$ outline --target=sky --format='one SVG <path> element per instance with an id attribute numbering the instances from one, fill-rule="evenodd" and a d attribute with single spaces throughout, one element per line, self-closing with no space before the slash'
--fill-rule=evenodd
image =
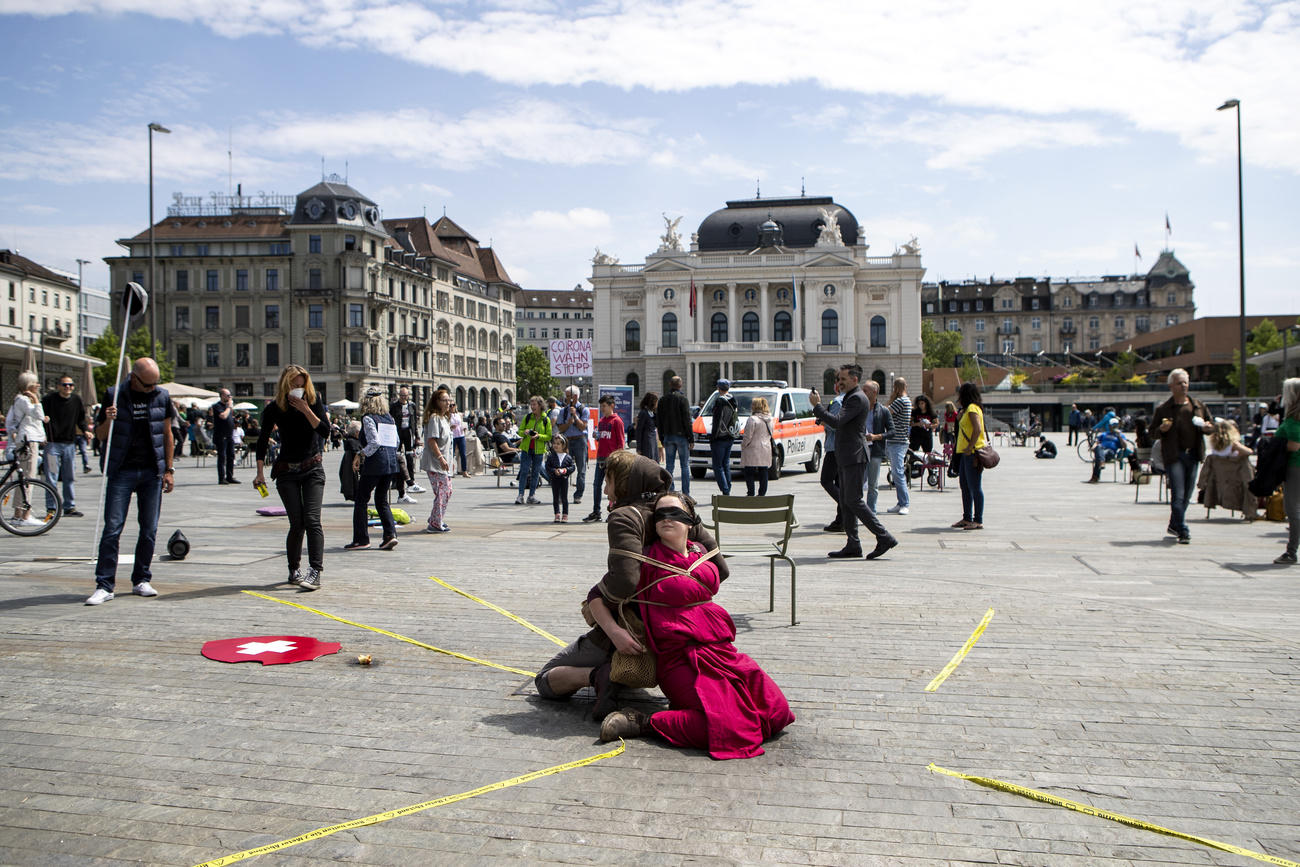
<path id="1" fill-rule="evenodd" d="M 595 247 L 630 264 L 657 250 L 666 215 L 680 218 L 683 238 L 728 199 L 828 194 L 857 217 L 873 256 L 918 237 L 928 281 L 1045 276 L 1056 278 L 1145 272 L 1168 242 L 1197 285 L 1198 316 L 1239 313 L 1236 112 L 1215 110 L 1229 97 L 1241 100 L 1247 313 L 1300 313 L 1300 117 L 1300 0 L 1281 2 L 934 0 L 779 3 L 760 0 L 556 3 L 538 0 L 0 0 L 0 245 L 71 273 L 86 258 L 85 284 L 105 287 L 116 241 L 148 226 L 147 124 L 157 121 L 173 132 L 154 137 L 155 209 L 161 219 L 173 193 L 299 193 L 333 172 L 379 204 L 385 217 L 446 214 L 498 254 L 516 284 L 538 290 L 586 286 Z"/>

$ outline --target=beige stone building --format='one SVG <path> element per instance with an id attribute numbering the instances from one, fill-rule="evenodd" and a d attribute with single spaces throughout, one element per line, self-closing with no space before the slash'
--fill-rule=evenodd
<path id="1" fill-rule="evenodd" d="M 154 225 L 159 290 L 151 295 L 160 315 L 159 336 L 176 366 L 176 380 L 212 389 L 227 385 L 237 397 L 264 398 L 273 395 L 278 373 L 289 361 L 305 365 L 328 402 L 358 398 L 375 385 L 392 394 L 404 384 L 422 404 L 436 386 L 446 384 L 466 409 L 485 408 L 514 396 L 514 285 L 496 254 L 445 216 L 432 224 L 420 217 L 383 220 L 379 205 L 334 176 L 293 197 L 229 197 L 210 205 L 179 196 L 165 219 Z M 147 287 L 149 234 L 148 230 L 120 242 L 127 254 L 108 259 L 115 298 L 132 279 Z"/>
<path id="2" fill-rule="evenodd" d="M 659 249 L 639 264 L 622 264 L 600 253 L 593 261 L 595 341 L 594 365 L 597 384 L 633 384 L 638 396 L 650 389 L 662 394 L 670 377 L 681 375 L 692 403 L 709 396 L 717 379 L 774 379 L 831 393 L 835 370 L 844 363 L 860 363 L 866 376 L 882 382 L 901 374 L 919 387 L 921 370 L 920 307 L 921 256 L 915 241 L 885 256 L 870 256 L 854 215 L 828 197 L 733 200 L 703 220 L 684 251 L 673 221 L 668 223 Z"/>
<path id="3" fill-rule="evenodd" d="M 39 264 L 11 250 L 0 250 L 0 402 L 7 409 L 16 391 L 18 373 L 29 368 L 42 376 L 42 392 L 47 391 L 64 374 L 73 374 L 80 383 L 87 358 L 80 353 L 79 328 L 79 287 L 75 280 Z"/>

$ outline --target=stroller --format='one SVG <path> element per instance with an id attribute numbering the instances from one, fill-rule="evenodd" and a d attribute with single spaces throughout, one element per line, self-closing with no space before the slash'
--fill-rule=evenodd
<path id="1" fill-rule="evenodd" d="M 904 463 L 910 480 L 925 477 L 925 482 L 932 487 L 940 487 L 940 469 L 936 465 L 946 460 L 945 455 L 938 452 L 923 453 L 909 447 L 906 452 Z M 886 485 L 893 485 L 892 470 L 888 470 L 886 477 Z M 946 444 L 945 452 L 949 451 L 952 447 Z"/>

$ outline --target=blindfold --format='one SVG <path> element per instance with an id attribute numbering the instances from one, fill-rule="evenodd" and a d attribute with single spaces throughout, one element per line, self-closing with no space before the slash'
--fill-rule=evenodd
<path id="1" fill-rule="evenodd" d="M 653 515 L 655 523 L 665 520 L 675 521 L 687 525 L 688 527 L 695 526 L 700 523 L 700 519 L 696 516 L 678 507 L 666 507 L 664 508 L 655 509 Z"/>

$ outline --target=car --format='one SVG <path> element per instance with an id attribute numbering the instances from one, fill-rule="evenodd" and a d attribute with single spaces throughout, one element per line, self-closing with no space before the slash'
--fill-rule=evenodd
<path id="1" fill-rule="evenodd" d="M 772 465 L 769 472 L 769 480 L 779 479 L 782 472 L 800 463 L 809 472 L 818 472 L 824 453 L 824 429 L 815 419 L 808 389 L 789 386 L 784 380 L 740 380 L 732 383 L 729 393 L 736 401 L 742 428 L 750 415 L 753 398 L 766 397 L 771 412 L 774 438 Z M 710 442 L 713 408 L 719 393 L 715 391 L 707 400 L 693 422 L 693 439 L 690 454 L 692 478 L 703 479 L 712 465 Z M 737 437 L 732 445 L 731 464 L 733 471 L 740 473 L 741 438 Z"/>

